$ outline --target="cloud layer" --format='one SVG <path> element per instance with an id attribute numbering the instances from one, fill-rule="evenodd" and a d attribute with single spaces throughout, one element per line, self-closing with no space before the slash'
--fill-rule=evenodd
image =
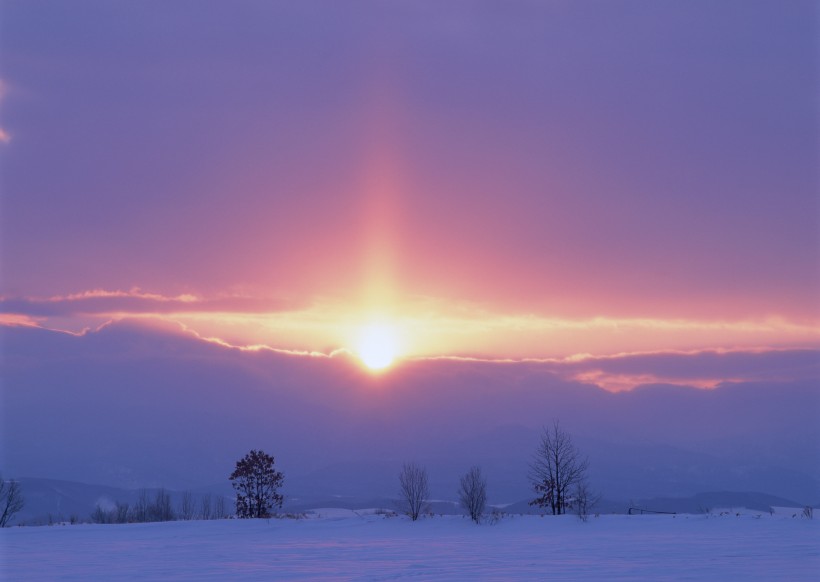
<path id="1" fill-rule="evenodd" d="M 355 307 L 338 301 L 302 302 L 240 294 L 226 294 L 209 297 L 188 294 L 167 296 L 134 288 L 128 291 L 97 289 L 62 296 L 0 298 L 0 317 L 6 324 L 27 325 L 78 332 L 125 318 L 141 318 L 147 322 L 180 324 L 201 336 L 238 346 L 264 346 L 285 350 L 331 352 L 340 349 L 353 350 L 362 327 L 375 320 L 393 328 L 397 336 L 402 357 L 458 356 L 485 359 L 573 359 L 579 361 L 622 353 L 670 351 L 685 352 L 711 350 L 718 352 L 812 348 L 820 347 L 820 327 L 810 322 L 794 322 L 776 318 L 734 321 L 633 318 L 561 318 L 495 313 L 473 303 L 414 298 L 390 309 L 374 312 L 365 306 Z"/>
<path id="2" fill-rule="evenodd" d="M 4 361 L 3 466 L 15 474 L 137 486 L 149 484 L 183 487 L 222 482 L 226 468 L 250 447 L 270 448 L 287 472 L 290 495 L 393 495 L 396 468 L 404 461 L 416 459 L 431 466 L 435 494 L 450 498 L 457 473 L 474 462 L 484 465 L 491 476 L 491 496 L 499 503 L 527 497 L 526 465 L 541 426 L 558 417 L 591 459 L 596 486 L 611 497 L 689 494 L 705 490 L 758 490 L 806 501 L 820 491 L 820 466 L 806 460 L 819 458 L 820 440 L 816 419 L 820 403 L 815 352 L 644 355 L 577 363 L 464 361 L 447 359 L 410 361 L 385 375 L 369 376 L 348 355 L 314 358 L 261 350 L 238 350 L 202 340 L 178 328 L 161 330 L 125 321 L 79 336 L 29 328 L 3 328 Z M 710 390 L 663 384 L 615 394 L 573 379 L 586 365 L 615 374 L 700 377 L 743 377 Z M 782 368 L 791 370 L 790 381 L 775 380 Z"/>

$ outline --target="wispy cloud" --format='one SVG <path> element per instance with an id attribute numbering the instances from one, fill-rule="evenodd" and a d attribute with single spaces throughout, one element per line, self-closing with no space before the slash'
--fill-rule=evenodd
<path id="1" fill-rule="evenodd" d="M 4 127 L 0 126 L 0 143 L 8 144 L 11 140 L 11 135 Z M 1 105 L 7 91 L 7 84 L 0 78 L 0 105 Z"/>
<path id="2" fill-rule="evenodd" d="M 0 312 L 32 316 L 54 317 L 59 316 L 94 315 L 103 317 L 117 315 L 165 314 L 187 312 L 204 312 L 260 313 L 295 308 L 295 303 L 272 298 L 263 298 L 240 295 L 223 295 L 207 298 L 192 294 L 166 295 L 143 291 L 137 287 L 130 290 L 117 290 L 95 289 L 64 295 L 57 295 L 49 297 L 0 297 Z"/>
<path id="3" fill-rule="evenodd" d="M 820 349 L 792 349 L 756 348 L 751 349 L 680 351 L 664 351 L 575 359 L 569 359 L 556 366 L 556 370 L 566 377 L 579 381 L 595 384 L 612 391 L 618 391 L 648 384 L 670 384 L 712 388 L 731 382 L 769 382 L 790 381 L 796 379 L 820 379 Z"/>
<path id="4" fill-rule="evenodd" d="M 664 384 L 702 388 L 715 388 L 723 384 L 738 382 L 785 382 L 810 379 L 820 380 L 820 349 L 799 349 L 758 347 L 749 348 L 689 350 L 664 350 L 596 356 L 589 354 L 577 354 L 562 358 L 543 358 L 509 359 L 449 357 L 421 358 L 421 360 L 450 360 L 456 362 L 472 362 L 503 365 L 514 364 L 529 365 L 535 370 L 548 371 L 567 380 L 595 385 L 612 392 L 630 390 L 639 386 Z"/>

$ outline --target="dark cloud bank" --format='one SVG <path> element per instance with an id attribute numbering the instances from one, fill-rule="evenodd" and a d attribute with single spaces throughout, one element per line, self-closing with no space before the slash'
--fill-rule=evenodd
<path id="1" fill-rule="evenodd" d="M 266 351 L 248 352 L 213 344 L 176 332 L 120 322 L 80 337 L 33 328 L 3 328 L 2 471 L 8 475 L 65 479 L 128 487 L 163 485 L 177 489 L 224 483 L 236 459 L 253 447 L 271 452 L 286 475 L 287 496 L 353 495 L 363 497 L 395 494 L 395 475 L 403 461 L 415 460 L 428 466 L 434 496 L 453 499 L 457 475 L 474 463 L 488 471 L 491 502 L 516 502 L 528 496 L 527 463 L 542 425 L 557 417 L 590 459 L 594 487 L 610 499 L 685 495 L 715 490 L 760 491 L 812 504 L 820 498 L 820 389 L 817 351 L 804 350 L 752 353 L 638 356 L 570 364 L 502 363 L 441 360 L 411 361 L 382 376 L 368 376 L 348 357 L 305 357 Z M 658 377 L 745 378 L 710 390 L 659 384 L 617 394 L 568 379 L 584 369 L 604 369 L 612 373 L 648 374 Z"/>

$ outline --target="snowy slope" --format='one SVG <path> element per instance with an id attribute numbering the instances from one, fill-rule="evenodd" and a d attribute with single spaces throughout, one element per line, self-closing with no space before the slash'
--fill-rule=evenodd
<path id="1" fill-rule="evenodd" d="M 124 525 L 92 525 L 12 528 L 0 532 L 4 580 L 155 580 L 388 579 L 409 577 L 419 579 L 670 579 L 815 580 L 820 573 L 820 521 L 791 517 L 791 513 L 761 514 L 749 511 L 739 516 L 602 516 L 583 523 L 573 516 L 550 517 L 518 516 L 479 526 L 457 516 L 428 518 L 414 524 L 406 519 L 338 510 L 319 512 L 321 517 L 298 520 L 237 520 Z"/>

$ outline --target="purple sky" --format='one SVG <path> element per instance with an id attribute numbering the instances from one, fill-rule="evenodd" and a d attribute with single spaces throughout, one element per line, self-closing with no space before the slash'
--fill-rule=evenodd
<path id="1" fill-rule="evenodd" d="M 384 312 L 415 334 L 409 353 L 541 356 L 645 350 L 818 345 L 820 281 L 817 4 L 813 2 L 212 2 L 48 2 L 3 0 L 0 33 L 2 96 L 2 296 L 6 319 L 75 330 L 124 315 L 161 316 L 231 342 L 326 350 L 347 346 L 343 329 L 368 311 Z M 114 308 L 44 315 L 36 302 L 99 291 L 130 295 Z M 631 330 L 621 338 L 568 331 L 596 319 Z M 462 338 L 454 329 L 472 320 L 496 332 Z M 280 318 L 262 327 L 235 322 L 246 315 L 259 320 L 274 313 Z M 183 294 L 197 300 L 179 313 L 168 304 Z M 163 298 L 164 310 L 140 301 L 141 293 Z M 522 333 L 522 318 L 552 332 Z M 287 329 L 325 326 L 305 338 Z M 459 320 L 443 331 L 435 323 L 456 314 Z M 678 341 L 686 325 L 699 330 Z"/>

